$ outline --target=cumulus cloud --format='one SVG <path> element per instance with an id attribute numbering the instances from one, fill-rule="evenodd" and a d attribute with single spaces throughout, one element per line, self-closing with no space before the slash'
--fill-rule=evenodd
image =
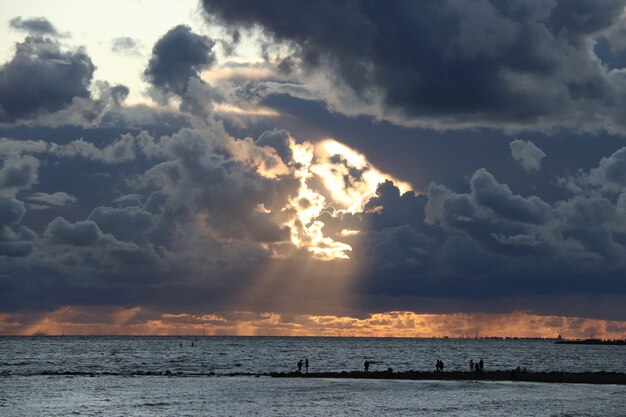
<path id="1" fill-rule="evenodd" d="M 102 233 L 94 221 L 83 221 L 72 224 L 61 217 L 57 217 L 46 227 L 45 235 L 55 243 L 68 244 L 78 246 L 89 246 L 95 244 L 98 240 L 102 238 Z"/>
<path id="2" fill-rule="evenodd" d="M 233 30 L 259 28 L 276 50 L 290 49 L 290 61 L 301 70 L 303 82 L 313 87 L 332 109 L 349 114 L 368 114 L 400 123 L 445 129 L 475 126 L 545 129 L 564 126 L 585 130 L 623 131 L 624 125 L 617 109 L 624 107 L 622 93 L 626 87 L 620 71 L 609 71 L 591 48 L 596 39 L 619 24 L 625 3 L 621 1 L 592 2 L 543 1 L 529 4 L 483 0 L 477 2 L 459 1 L 416 3 L 409 1 L 395 2 L 391 5 L 366 2 L 327 2 L 313 6 L 277 0 L 268 4 L 252 6 L 243 1 L 204 0 L 203 4 L 208 17 Z"/>
<path id="3" fill-rule="evenodd" d="M 13 198 L 7 197 L 2 197 L 0 200 L 0 225 L 5 226 L 9 226 L 18 224 L 21 220 L 25 212 L 25 208 L 23 203 Z"/>
<path id="4" fill-rule="evenodd" d="M 30 188 L 32 184 L 36 182 L 38 177 L 39 160 L 32 156 L 26 155 L 28 156 L 17 157 L 5 159 L 2 168 L 0 168 L 0 192 L 5 193 L 9 193 L 13 195 L 20 190 Z"/>
<path id="5" fill-rule="evenodd" d="M 513 194 L 507 185 L 498 183 L 493 176 L 486 169 L 480 169 L 473 174 L 470 183 L 472 192 L 471 196 L 480 206 L 490 210 L 497 215 L 509 220 L 537 224 L 546 223 L 549 219 L 550 206 L 537 197 L 533 196 L 526 198 Z"/>
<path id="6" fill-rule="evenodd" d="M 259 146 L 269 146 L 276 150 L 277 153 L 285 164 L 292 160 L 292 153 L 290 143 L 293 139 L 291 138 L 289 133 L 284 130 L 276 130 L 263 132 L 255 142 Z"/>
<path id="7" fill-rule="evenodd" d="M 186 93 L 190 77 L 198 77 L 199 71 L 208 67 L 215 62 L 215 56 L 212 50 L 215 43 L 208 37 L 193 33 L 190 27 L 184 25 L 180 25 L 171 29 L 156 42 L 152 51 L 152 56 L 144 73 L 145 76 L 154 86 L 181 96 Z"/>
<path id="8" fill-rule="evenodd" d="M 608 157 L 603 157 L 599 162 L 597 167 L 591 168 L 587 173 L 580 170 L 577 175 L 570 175 L 559 178 L 559 184 L 569 191 L 575 194 L 584 194 L 607 193 L 615 196 L 623 192 L 626 188 L 626 146 L 616 151 Z"/>
<path id="9" fill-rule="evenodd" d="M 36 240 L 36 235 L 33 231 L 26 227 L 17 227 L 23 218 L 26 210 L 24 204 L 20 201 L 8 196 L 0 196 L 0 256 L 17 257 L 23 257 L 28 255 L 32 250 L 33 246 L 32 241 Z"/>
<path id="10" fill-rule="evenodd" d="M 14 29 L 24 31 L 29 33 L 29 34 L 42 36 L 45 35 L 58 35 L 58 31 L 50 21 L 43 17 L 36 17 L 23 19 L 22 17 L 15 17 L 9 21 L 10 27 Z"/>
<path id="11" fill-rule="evenodd" d="M 22 119 L 32 118 L 43 112 L 53 112 L 62 109 L 71 104 L 73 99 L 90 98 L 89 87 L 95 67 L 90 58 L 83 49 L 72 51 L 63 51 L 58 43 L 52 40 L 38 37 L 27 37 L 24 41 L 16 45 L 15 54 L 11 60 L 0 67 L 0 122 L 11 122 Z"/>
<path id="12" fill-rule="evenodd" d="M 541 169 L 541 160 L 547 155 L 531 141 L 525 141 L 517 139 L 509 143 L 512 156 L 526 171 L 537 171 Z"/>
<path id="13" fill-rule="evenodd" d="M 597 168 L 592 169 L 589 173 L 588 178 L 588 182 L 592 185 L 597 186 L 603 189 L 618 192 L 624 190 L 626 187 L 626 148 L 622 148 L 617 151 L 608 157 L 602 158 Z"/>
<path id="14" fill-rule="evenodd" d="M 98 207 L 93 210 L 87 219 L 95 222 L 103 232 L 113 234 L 118 240 L 140 242 L 144 240 L 147 232 L 157 224 L 158 218 L 151 213 L 144 210 L 140 207 L 126 207 L 122 208 L 102 207 Z"/>
<path id="15" fill-rule="evenodd" d="M 626 213 L 620 199 L 613 200 L 595 195 L 576 196 L 568 200 L 557 201 L 553 206 L 534 196 L 526 197 L 512 194 L 506 185 L 498 183 L 490 173 L 482 169 L 475 172 L 471 180 L 471 192 L 467 194 L 455 193 L 443 186 L 433 185 L 429 188 L 429 199 L 426 210 L 428 220 L 445 228 L 462 232 L 486 249 L 509 256 L 537 256 L 557 259 L 562 257 L 583 260 L 603 260 L 622 265 L 621 257 L 626 253 L 626 247 L 621 236 Z"/>

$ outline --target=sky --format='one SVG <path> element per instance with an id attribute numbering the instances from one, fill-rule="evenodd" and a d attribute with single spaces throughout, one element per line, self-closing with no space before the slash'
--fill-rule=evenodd
<path id="1" fill-rule="evenodd" d="M 626 0 L 550 0 L 340 1 L 142 0 L 109 2 L 0 0 L 0 334 L 147 334 L 441 337 L 626 337 Z"/>

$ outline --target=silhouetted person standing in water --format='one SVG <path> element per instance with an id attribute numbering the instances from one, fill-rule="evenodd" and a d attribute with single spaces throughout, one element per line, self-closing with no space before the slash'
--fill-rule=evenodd
<path id="1" fill-rule="evenodd" d="M 369 366 L 370 364 L 368 360 L 367 359 L 364 363 L 364 371 L 367 372 L 369 371 Z"/>
<path id="2" fill-rule="evenodd" d="M 302 368 L 303 363 L 302 360 L 299 360 L 298 364 L 297 362 L 298 372 L 300 372 L 301 374 Z"/>
<path id="3" fill-rule="evenodd" d="M 474 372 L 474 363 L 472 359 L 470 359 L 469 363 L 470 371 L 473 372 Z"/>
<path id="4" fill-rule="evenodd" d="M 306 374 L 308 374 L 309 364 L 308 358 L 306 359 L 305 360 L 305 366 Z"/>
<path id="5" fill-rule="evenodd" d="M 482 357 L 479 362 L 479 368 L 481 372 L 483 371 L 484 363 Z"/>

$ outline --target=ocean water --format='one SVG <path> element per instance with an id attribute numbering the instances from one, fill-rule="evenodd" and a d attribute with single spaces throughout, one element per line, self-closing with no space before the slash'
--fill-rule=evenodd
<path id="1" fill-rule="evenodd" d="M 278 379 L 252 375 L 278 371 L 294 371 L 298 360 L 308 358 L 311 372 L 325 371 L 360 370 L 365 359 L 372 363 L 370 370 L 433 370 L 436 359 L 443 359 L 447 370 L 466 370 L 470 359 L 484 359 L 486 370 L 506 370 L 521 366 L 533 371 L 604 371 L 626 372 L 626 346 L 555 345 L 549 341 L 531 340 L 381 339 L 337 338 L 213 337 L 0 337 L 0 416 L 63 416 L 74 415 L 97 416 L 224 416 L 256 415 L 269 416 L 361 416 L 378 414 L 404 416 L 450 415 L 455 416 L 526 416 L 535 415 L 558 416 L 626 416 L 626 387 L 613 385 L 555 384 L 470 381 L 423 381 L 308 379 Z"/>

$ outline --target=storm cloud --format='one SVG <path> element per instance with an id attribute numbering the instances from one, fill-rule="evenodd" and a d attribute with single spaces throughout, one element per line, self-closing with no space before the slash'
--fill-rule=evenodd
<path id="1" fill-rule="evenodd" d="M 623 106 L 624 79 L 620 72 L 610 71 L 593 51 L 595 41 L 622 23 L 621 18 L 625 3 L 621 0 L 572 2 L 551 0 L 530 3 L 488 1 L 436 1 L 424 2 L 400 1 L 389 4 L 367 1 L 332 1 L 310 4 L 278 0 L 260 5 L 242 1 L 202 0 L 208 17 L 238 31 L 257 26 L 271 41 L 291 48 L 289 58 L 307 73 L 319 73 L 323 76 L 304 82 L 334 109 L 350 114 L 367 114 L 400 123 L 445 129 L 475 126 L 546 129 L 563 126 L 584 130 L 624 131 L 623 121 L 616 109 Z"/>

